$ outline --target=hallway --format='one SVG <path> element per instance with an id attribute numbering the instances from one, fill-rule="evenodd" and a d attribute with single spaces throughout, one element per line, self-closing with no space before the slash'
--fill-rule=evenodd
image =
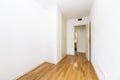
<path id="1" fill-rule="evenodd" d="M 24 75 L 18 79 L 16 80 L 98 80 L 97 76 L 95 72 L 91 63 L 86 59 L 85 54 L 81 53 L 77 53 L 79 54 L 74 55 L 76 56 L 68 55 L 63 59 L 56 65 L 49 63 L 46 62 L 44 63 L 43 64 L 32 71 Z"/>

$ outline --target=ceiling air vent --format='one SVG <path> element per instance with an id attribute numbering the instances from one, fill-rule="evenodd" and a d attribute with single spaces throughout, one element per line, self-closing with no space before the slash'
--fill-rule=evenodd
<path id="1" fill-rule="evenodd" d="M 78 21 L 82 21 L 82 18 L 79 18 Z"/>

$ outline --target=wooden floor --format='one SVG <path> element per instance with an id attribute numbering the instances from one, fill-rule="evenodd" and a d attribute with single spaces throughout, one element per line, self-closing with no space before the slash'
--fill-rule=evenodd
<path id="1" fill-rule="evenodd" d="M 67 55 L 69 56 L 67 56 L 56 65 L 49 63 L 46 62 L 41 65 L 35 69 L 28 73 L 22 76 L 18 79 L 16 80 L 98 80 L 97 76 L 91 64 L 86 58 L 84 54 L 77 54 L 74 56 Z"/>

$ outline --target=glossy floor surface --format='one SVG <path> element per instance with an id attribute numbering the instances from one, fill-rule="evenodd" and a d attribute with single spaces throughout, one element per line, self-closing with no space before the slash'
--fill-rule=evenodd
<path id="1" fill-rule="evenodd" d="M 22 76 L 18 79 L 16 80 L 98 80 L 97 76 L 95 72 L 91 63 L 86 59 L 85 54 L 79 53 L 74 56 L 68 55 L 63 59 L 56 65 L 49 63 L 46 62 L 41 65 L 35 69 L 28 73 Z"/>

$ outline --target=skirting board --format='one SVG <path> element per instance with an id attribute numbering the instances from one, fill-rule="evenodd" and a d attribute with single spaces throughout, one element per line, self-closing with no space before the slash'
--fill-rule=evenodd
<path id="1" fill-rule="evenodd" d="M 42 65 L 44 62 L 40 63 L 42 64 L 37 65 L 30 69 L 24 72 L 13 79 L 11 80 L 16 80 L 20 77 L 28 73 L 38 67 Z M 46 60 L 45 62 L 47 62 Z"/>
<path id="2" fill-rule="evenodd" d="M 99 80 L 106 80 L 105 77 L 104 73 L 102 71 L 99 66 L 96 62 L 92 60 L 91 62 L 98 76 Z"/>
<path id="3" fill-rule="evenodd" d="M 74 53 L 70 54 L 72 53 L 68 53 L 65 55 L 74 55 Z"/>
<path id="4" fill-rule="evenodd" d="M 17 76 L 17 77 L 13 79 L 11 80 L 15 80 L 24 75 L 30 72 L 36 68 L 37 68 L 43 64 L 45 62 L 40 63 L 42 64 L 37 65 L 23 73 Z M 55 63 L 50 62 L 48 61 L 44 61 L 52 64 L 56 64 L 59 63 L 62 59 L 66 57 L 66 55 L 64 55 L 60 60 Z"/>
<path id="5" fill-rule="evenodd" d="M 79 52 L 77 53 L 81 53 L 85 54 L 87 52 Z"/>

